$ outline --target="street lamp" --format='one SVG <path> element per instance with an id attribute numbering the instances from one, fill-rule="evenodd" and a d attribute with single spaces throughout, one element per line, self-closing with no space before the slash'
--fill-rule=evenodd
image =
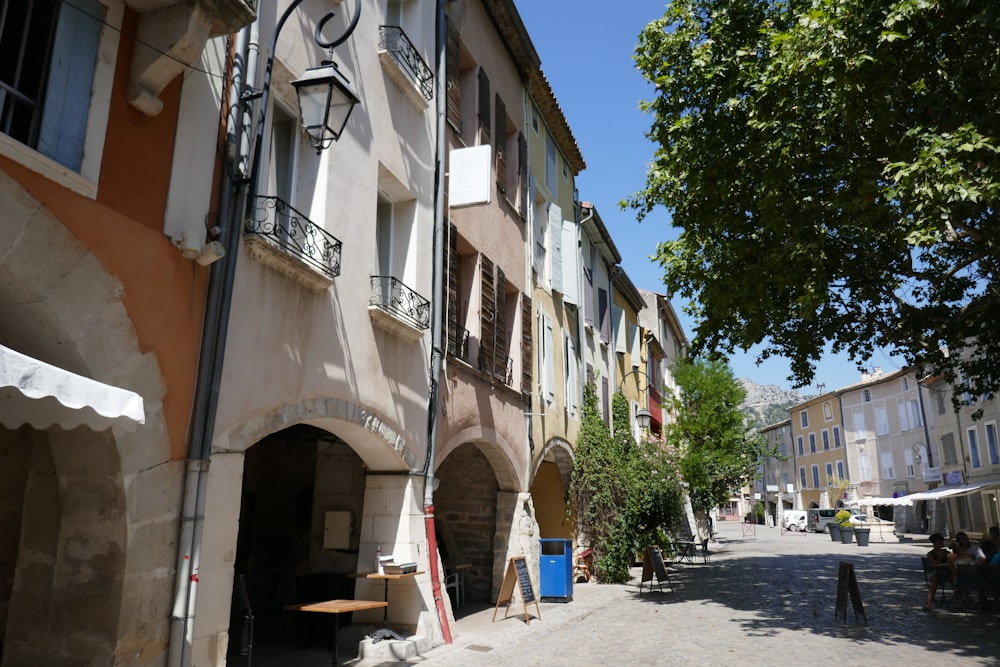
<path id="1" fill-rule="evenodd" d="M 308 69 L 302 77 L 292 82 L 296 90 L 300 112 L 300 120 L 312 146 L 318 154 L 339 138 L 354 107 L 360 101 L 334 62 L 324 60 L 321 66 Z"/>
<path id="2" fill-rule="evenodd" d="M 354 106 L 360 101 L 349 83 L 332 61 L 324 61 L 320 67 L 310 68 L 301 79 L 291 82 L 296 89 L 300 110 L 300 119 L 312 145 L 318 153 L 339 138 Z M 293 0 L 279 18 L 273 34 L 265 72 L 265 79 L 261 92 L 244 98 L 249 99 L 258 95 L 261 100 L 248 193 L 251 198 L 257 195 L 256 188 L 260 170 L 260 164 L 269 99 L 273 66 L 278 38 L 287 20 L 304 0 Z M 335 16 L 334 12 L 327 13 L 317 24 L 314 36 L 316 44 L 322 48 L 331 50 L 345 41 L 352 34 L 358 23 L 360 16 L 361 0 L 355 0 L 353 15 L 343 34 L 335 40 L 327 41 L 322 36 L 323 27 Z M 331 121 L 331 108 L 334 116 Z"/>

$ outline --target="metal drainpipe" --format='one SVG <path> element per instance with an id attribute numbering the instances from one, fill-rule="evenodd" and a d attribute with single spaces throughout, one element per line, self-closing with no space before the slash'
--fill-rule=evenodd
<path id="1" fill-rule="evenodd" d="M 238 255 L 242 212 L 237 190 L 228 169 L 220 185 L 220 220 L 226 225 L 223 231 L 226 253 L 222 260 L 212 265 L 208 290 L 200 351 L 200 360 L 196 384 L 188 460 L 186 470 L 176 572 L 175 595 L 171 617 L 171 631 L 168 649 L 168 664 L 174 667 L 187 667 L 191 662 L 201 543 L 211 450 L 228 320 L 231 304 L 236 259 Z M 247 84 L 255 77 L 258 27 L 257 21 L 238 32 L 233 53 L 234 67 L 229 99 L 232 104 L 239 104 Z M 227 142 L 241 142 L 243 124 L 226 114 Z M 237 165 L 246 158 L 241 147 L 234 156 Z M 243 119 L 245 115 L 240 107 L 236 117 Z M 246 72 L 240 71 L 245 58 Z"/>
<path id="2" fill-rule="evenodd" d="M 446 301 L 443 294 L 444 279 L 442 268 L 444 259 L 445 229 L 446 222 L 444 209 L 446 89 L 445 78 L 446 17 L 445 10 L 445 0 L 437 0 L 436 7 L 437 14 L 436 111 L 436 134 L 435 186 L 433 248 L 432 295 L 432 314 L 431 321 L 432 341 L 428 406 L 427 453 L 423 468 L 424 484 L 424 513 L 432 591 L 444 642 L 449 645 L 453 641 L 442 595 L 440 574 L 438 569 L 436 532 L 434 521 L 433 493 L 438 419 L 438 397 L 443 354 L 442 314 Z"/>
<path id="3" fill-rule="evenodd" d="M 580 347 L 579 375 L 581 390 L 587 380 L 586 376 L 585 341 L 585 322 L 587 307 L 585 300 L 586 288 L 582 285 L 584 272 L 580 269 L 578 280 L 578 291 L 580 302 L 580 311 L 577 318 L 578 340 Z M 594 216 L 594 210 L 591 206 L 586 217 L 579 219 L 579 210 L 577 216 L 579 220 L 578 227 L 579 246 L 577 252 L 582 265 L 583 258 L 581 250 L 585 224 L 592 220 Z M 581 419 L 583 405 L 581 400 Z"/>

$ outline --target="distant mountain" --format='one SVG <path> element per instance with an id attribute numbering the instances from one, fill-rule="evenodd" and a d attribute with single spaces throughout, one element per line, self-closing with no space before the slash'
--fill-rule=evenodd
<path id="1" fill-rule="evenodd" d="M 756 426 L 762 427 L 774 424 L 790 418 L 787 409 L 803 402 L 811 397 L 792 390 L 784 390 L 775 385 L 759 385 L 748 379 L 740 378 L 738 380 L 745 389 L 747 396 L 742 408 L 751 418 Z"/>

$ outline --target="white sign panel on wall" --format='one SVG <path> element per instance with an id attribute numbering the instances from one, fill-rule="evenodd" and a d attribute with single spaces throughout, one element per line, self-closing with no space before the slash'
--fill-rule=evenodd
<path id="1" fill-rule="evenodd" d="M 453 207 L 482 204 L 489 204 L 491 200 L 492 185 L 491 180 L 491 168 L 492 146 L 484 145 L 452 150 L 450 154 L 449 175 L 449 205 Z"/>

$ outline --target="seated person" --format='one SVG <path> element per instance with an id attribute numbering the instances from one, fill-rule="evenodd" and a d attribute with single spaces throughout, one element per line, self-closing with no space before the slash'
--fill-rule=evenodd
<path id="1" fill-rule="evenodd" d="M 929 536 L 933 547 L 927 554 L 928 564 L 933 570 L 930 576 L 927 600 L 924 610 L 928 610 L 932 608 L 934 596 L 939 586 L 952 581 L 952 574 L 949 564 L 949 551 L 944 546 L 944 538 L 939 532 Z"/>
<path id="2" fill-rule="evenodd" d="M 989 529 L 989 536 L 981 542 L 981 547 L 987 559 L 990 560 L 992 556 L 1000 551 L 1000 527 L 994 526 Z"/>

